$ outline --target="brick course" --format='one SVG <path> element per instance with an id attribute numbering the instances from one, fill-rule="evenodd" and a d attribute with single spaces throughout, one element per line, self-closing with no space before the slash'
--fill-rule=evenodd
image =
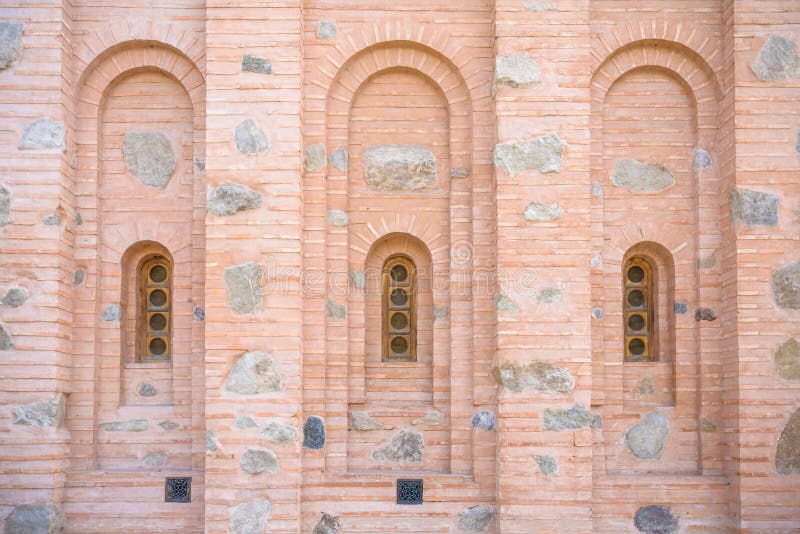
<path id="1" fill-rule="evenodd" d="M 13 0 L 0 6 L 0 22 L 23 24 L 22 53 L 0 72 L 0 183 L 8 202 L 8 223 L 0 227 L 0 296 L 22 287 L 28 300 L 0 305 L 0 516 L 9 530 L 27 520 L 31 504 L 66 532 L 240 532 L 249 521 L 257 531 L 300 532 L 645 532 L 648 521 L 677 524 L 677 532 L 793 532 L 800 528 L 799 473 L 776 461 L 778 437 L 800 405 L 800 382 L 775 370 L 775 352 L 799 332 L 800 311 L 775 297 L 773 273 L 800 260 L 800 8 L 792 0 L 475 0 L 393 4 L 363 0 L 118 2 Z M 405 253 L 419 268 L 417 363 L 381 362 L 380 270 L 386 257 Z M 152 251 L 172 260 L 172 359 L 166 363 L 136 362 L 136 264 Z M 659 362 L 623 362 L 622 265 L 633 253 L 650 257 L 655 265 Z M 416 190 L 390 190 L 367 179 L 366 150 L 389 144 L 436 158 L 435 178 Z M 124 136 L 133 131 L 163 134 L 175 156 L 173 173 L 164 189 L 143 183 L 125 166 Z M 227 183 L 248 191 L 247 208 L 206 212 L 207 190 Z M 631 169 L 660 169 L 675 181 L 633 184 L 612 178 L 621 161 Z M 163 503 L 166 476 L 192 476 L 192 504 Z M 423 478 L 423 506 L 395 505 L 397 478 Z M 669 426 L 653 458 L 643 458 L 631 441 L 648 435 L 653 421 Z M 31 123 L 66 131 L 63 144 L 20 142 Z M 232 373 L 268 387 L 232 387 Z M 732 197 L 740 203 L 770 201 L 729 210 Z"/>

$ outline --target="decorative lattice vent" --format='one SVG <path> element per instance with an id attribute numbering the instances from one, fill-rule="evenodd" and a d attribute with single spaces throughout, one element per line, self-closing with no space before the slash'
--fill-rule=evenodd
<path id="1" fill-rule="evenodd" d="M 167 477 L 165 480 L 165 502 L 187 503 L 191 502 L 191 477 Z"/>
<path id="2" fill-rule="evenodd" d="M 422 479 L 397 479 L 397 504 L 410 505 L 418 505 L 423 503 L 423 483 Z"/>

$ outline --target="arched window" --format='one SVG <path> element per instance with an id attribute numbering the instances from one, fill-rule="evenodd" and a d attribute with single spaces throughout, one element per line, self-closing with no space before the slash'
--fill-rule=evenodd
<path id="1" fill-rule="evenodd" d="M 383 311 L 382 328 L 383 333 L 382 342 L 383 361 L 416 361 L 416 304 L 417 274 L 415 264 L 409 257 L 402 255 L 396 255 L 388 258 L 384 264 L 382 275 L 382 307 Z"/>
<path id="2" fill-rule="evenodd" d="M 170 262 L 166 257 L 158 255 L 145 258 L 140 264 L 138 281 L 139 285 L 138 297 L 139 302 L 136 323 L 138 360 L 143 362 L 154 361 L 168 361 L 171 356 L 171 289 L 172 267 Z"/>
<path id="3" fill-rule="evenodd" d="M 624 351 L 626 361 L 655 361 L 657 353 L 655 326 L 655 311 L 656 307 L 654 285 L 655 272 L 651 263 L 645 258 L 635 255 L 626 261 L 623 273 L 624 300 L 623 304 L 624 316 Z"/>

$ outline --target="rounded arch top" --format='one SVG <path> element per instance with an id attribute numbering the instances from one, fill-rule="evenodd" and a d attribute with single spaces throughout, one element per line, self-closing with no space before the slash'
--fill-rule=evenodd
<path id="1" fill-rule="evenodd" d="M 175 80 L 187 93 L 194 109 L 195 117 L 203 112 L 205 96 L 204 86 L 205 82 L 203 75 L 195 62 L 182 51 L 169 43 L 150 40 L 131 40 L 121 42 L 106 49 L 95 57 L 93 61 L 84 68 L 79 78 L 78 91 L 78 106 L 79 114 L 88 107 L 93 111 L 89 113 L 95 116 L 107 91 L 121 77 L 139 70 L 150 69 L 160 71 Z"/>
<path id="2" fill-rule="evenodd" d="M 697 52 L 683 43 L 662 39 L 640 39 L 622 44 L 602 59 L 592 75 L 592 97 L 595 102 L 602 102 L 607 92 L 618 79 L 629 72 L 644 67 L 657 67 L 670 72 L 690 90 L 699 107 L 705 107 L 704 103 L 713 103 L 714 107 L 722 99 L 722 90 L 714 70 Z"/>
<path id="3" fill-rule="evenodd" d="M 338 107 L 349 106 L 361 86 L 376 75 L 389 70 L 401 68 L 417 72 L 429 79 L 443 94 L 449 106 L 451 116 L 468 116 L 472 110 L 472 98 L 467 82 L 456 65 L 445 56 L 427 45 L 414 41 L 392 41 L 377 43 L 355 51 L 342 62 L 337 64 L 332 56 L 327 59 L 332 63 L 335 74 L 329 78 L 326 89 L 329 112 L 338 113 Z M 330 72 L 327 68 L 322 72 Z"/>

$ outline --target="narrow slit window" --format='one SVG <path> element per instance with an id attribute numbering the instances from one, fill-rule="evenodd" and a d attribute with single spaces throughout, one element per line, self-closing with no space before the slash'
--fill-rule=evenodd
<path id="1" fill-rule="evenodd" d="M 383 361 L 416 361 L 416 292 L 417 274 L 414 262 L 406 256 L 399 255 L 390 257 L 384 264 L 382 279 L 383 337 L 382 341 L 383 353 Z"/>
<path id="2" fill-rule="evenodd" d="M 171 357 L 171 288 L 172 269 L 169 262 L 164 256 L 155 256 L 143 262 L 139 275 L 140 290 L 139 295 L 140 302 L 137 320 L 137 328 L 139 360 L 144 362 L 161 361 L 168 361 Z"/>
<path id="3" fill-rule="evenodd" d="M 654 312 L 655 308 L 654 296 L 654 269 L 647 259 L 639 257 L 633 257 L 626 262 L 623 274 L 624 296 L 623 294 L 624 346 L 625 361 L 656 361 L 656 344 Z"/>

